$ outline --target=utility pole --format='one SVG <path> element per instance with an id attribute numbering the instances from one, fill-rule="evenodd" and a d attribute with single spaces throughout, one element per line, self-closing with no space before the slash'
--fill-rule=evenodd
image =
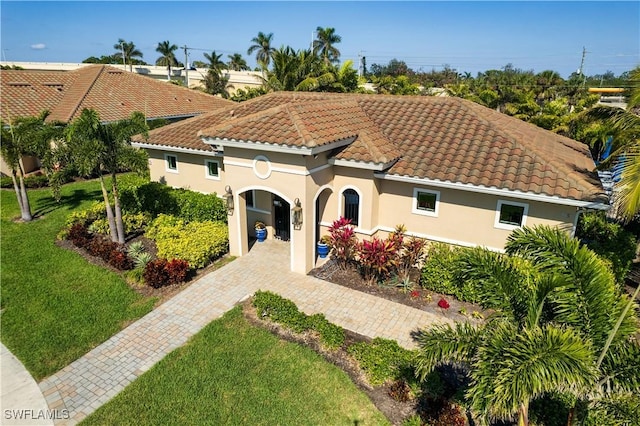
<path id="1" fill-rule="evenodd" d="M 188 56 L 188 48 L 185 43 L 185 45 L 183 46 L 185 57 L 185 73 L 186 87 L 189 88 L 189 82 L 188 71 L 189 67 Z"/>
<path id="2" fill-rule="evenodd" d="M 583 87 L 586 82 L 586 77 L 583 72 L 585 58 L 587 52 L 585 47 L 583 45 L 583 49 L 580 67 L 577 73 L 583 77 Z"/>

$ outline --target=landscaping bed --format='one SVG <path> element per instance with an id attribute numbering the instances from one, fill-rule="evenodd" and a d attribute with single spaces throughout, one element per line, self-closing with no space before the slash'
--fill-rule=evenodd
<path id="1" fill-rule="evenodd" d="M 326 281 L 389 300 L 408 306 L 448 318 L 454 321 L 467 321 L 478 324 L 492 312 L 476 304 L 459 301 L 455 297 L 420 288 L 416 285 L 413 290 L 404 290 L 396 286 L 392 280 L 379 284 L 370 284 L 364 279 L 355 266 L 350 265 L 346 268 L 341 268 L 336 260 L 330 259 L 321 266 L 310 271 L 310 275 Z M 411 276 L 415 278 L 412 282 L 418 282 L 420 272 L 416 269 L 411 272 Z M 437 305 L 442 298 L 449 304 L 449 308 L 444 309 Z"/>

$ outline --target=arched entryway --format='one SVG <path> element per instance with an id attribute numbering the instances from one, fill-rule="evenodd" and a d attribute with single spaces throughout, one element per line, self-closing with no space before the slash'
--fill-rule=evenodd
<path id="1" fill-rule="evenodd" d="M 330 185 L 326 185 L 319 188 L 315 196 L 314 209 L 314 242 L 317 243 L 324 234 L 322 230 L 323 228 L 323 218 L 325 218 L 325 212 L 328 201 L 333 191 Z M 315 258 L 317 264 L 317 252 Z"/>

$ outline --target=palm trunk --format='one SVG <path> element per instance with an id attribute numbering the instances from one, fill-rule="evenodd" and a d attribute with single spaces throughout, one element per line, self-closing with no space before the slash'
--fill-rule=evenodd
<path id="1" fill-rule="evenodd" d="M 19 178 L 20 188 L 19 197 L 21 200 L 20 207 L 21 205 L 21 219 L 24 221 L 30 221 L 33 219 L 30 207 L 30 205 L 24 180 L 24 172 L 22 166 L 18 164 L 20 175 L 19 173 Z"/>
<path id="2" fill-rule="evenodd" d="M 170 81 L 171 79 L 171 67 L 169 64 L 167 67 L 167 80 Z"/>
<path id="3" fill-rule="evenodd" d="M 518 411 L 518 426 L 527 426 L 529 425 L 528 416 L 528 408 L 527 406 L 524 402 L 520 404 Z"/>
<path id="4" fill-rule="evenodd" d="M 105 186 L 104 181 L 102 174 L 100 174 L 100 181 L 103 197 L 105 204 L 105 208 L 109 225 L 110 232 L 112 241 L 117 242 L 118 240 L 116 225 L 113 212 L 110 205 L 107 191 Z"/>
<path id="5" fill-rule="evenodd" d="M 115 216 L 116 229 L 118 241 L 121 245 L 125 243 L 125 236 L 124 227 L 121 208 L 119 201 L 119 197 L 116 178 L 116 174 L 112 172 L 112 192 L 114 200 Z"/>
<path id="6" fill-rule="evenodd" d="M 16 196 L 21 212 L 22 214 L 23 208 L 24 210 L 22 198 L 20 193 L 20 189 L 18 183 L 17 173 L 15 169 L 12 169 L 12 179 Z"/>

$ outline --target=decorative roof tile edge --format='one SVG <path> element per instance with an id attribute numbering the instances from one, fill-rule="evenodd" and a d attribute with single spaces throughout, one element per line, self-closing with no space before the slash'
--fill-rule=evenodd
<path id="1" fill-rule="evenodd" d="M 366 162 L 351 160 L 339 159 L 331 158 L 328 162 L 332 165 L 337 166 L 341 166 L 369 170 L 378 171 L 382 171 L 387 169 L 393 165 L 397 160 L 397 158 L 389 162 L 383 163 Z"/>

